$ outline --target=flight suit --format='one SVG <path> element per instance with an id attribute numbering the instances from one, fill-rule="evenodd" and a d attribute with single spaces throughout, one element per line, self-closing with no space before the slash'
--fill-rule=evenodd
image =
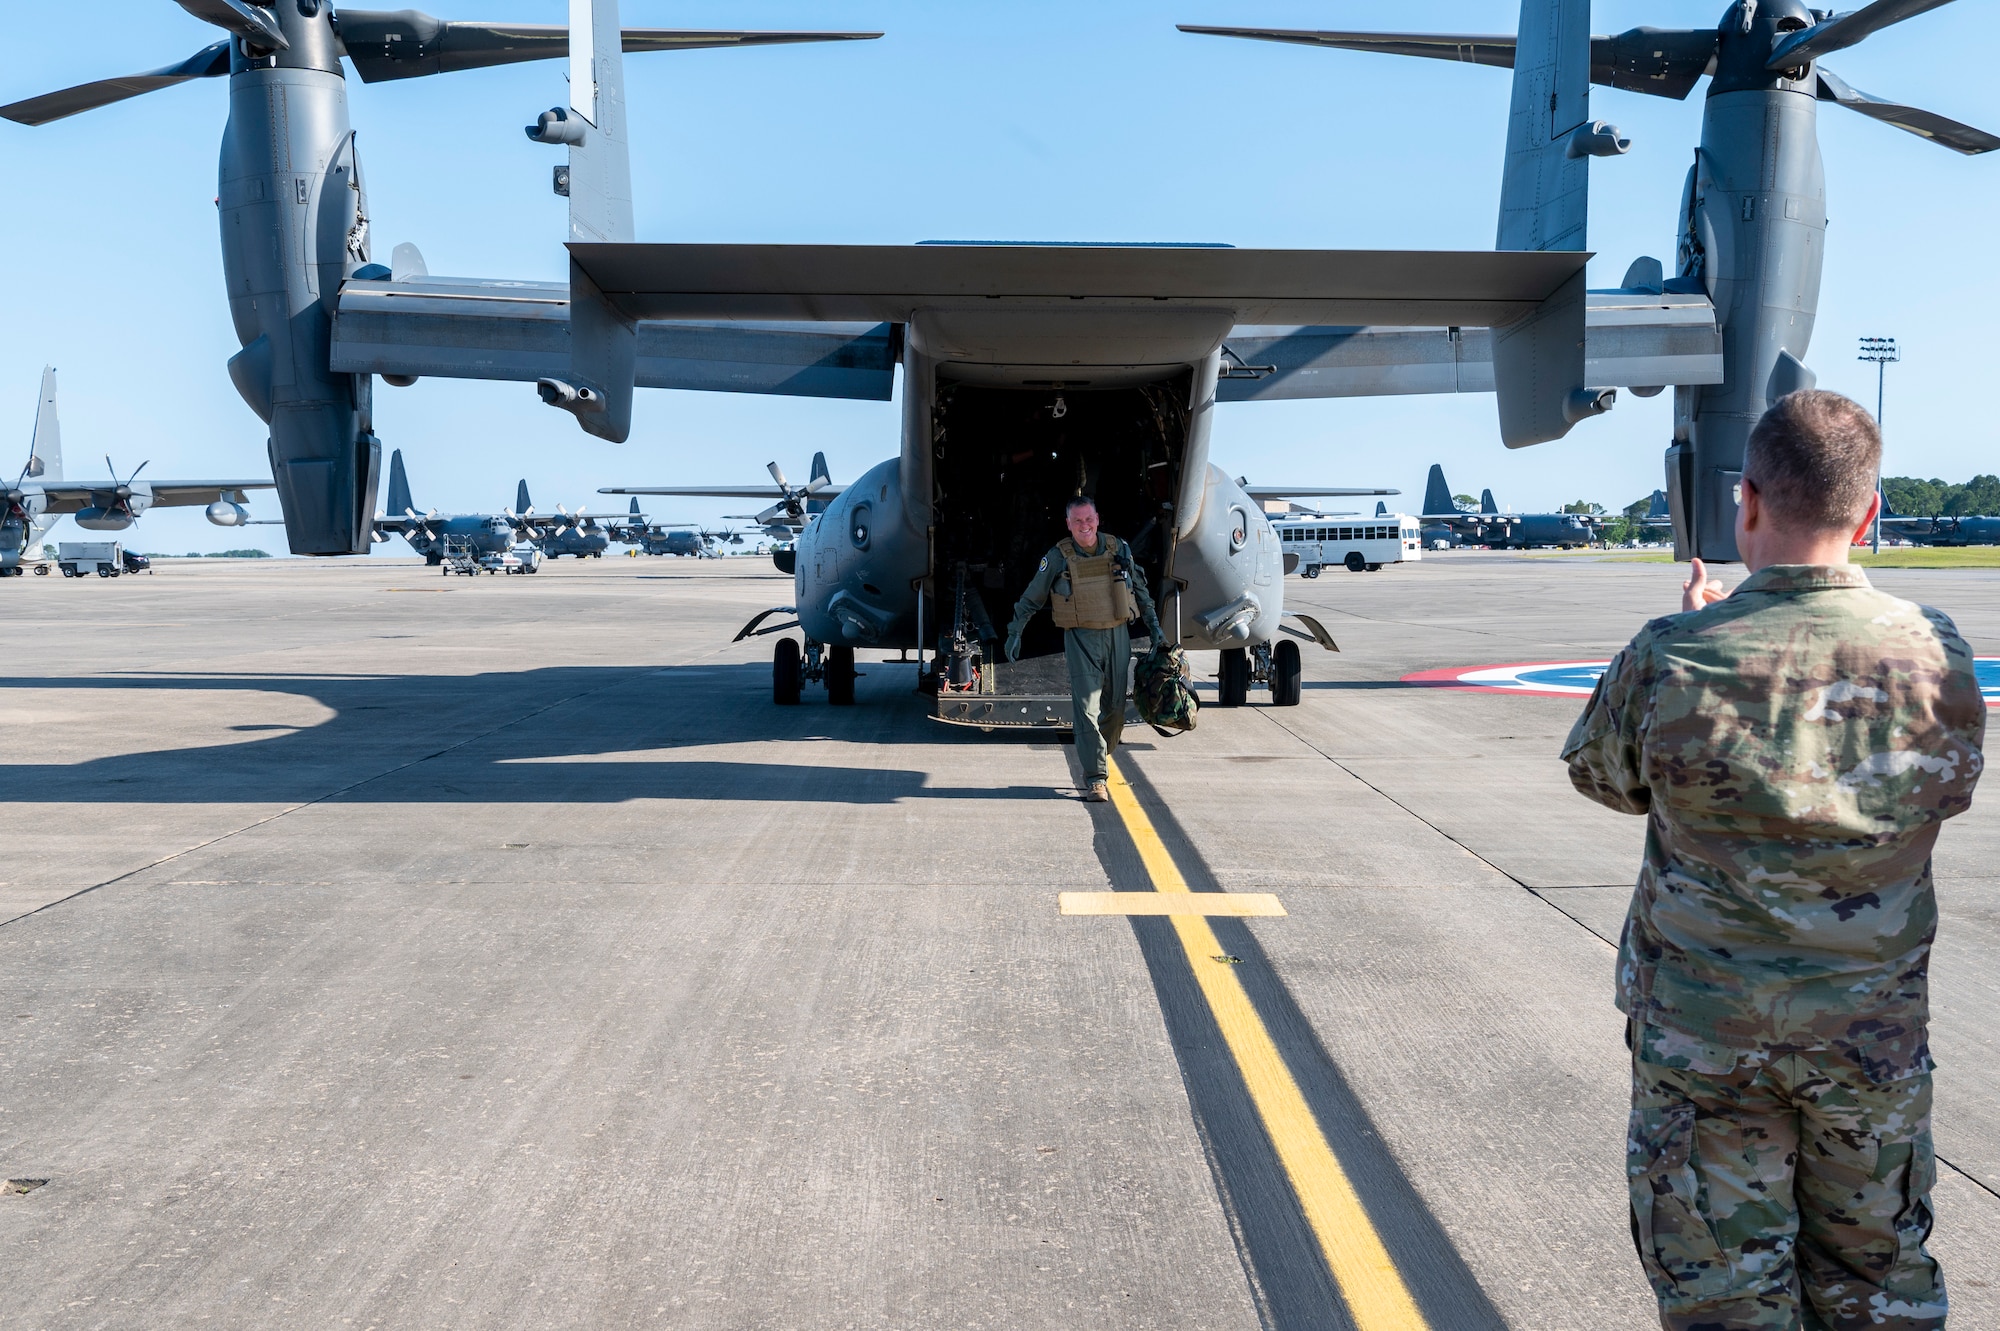
<path id="1" fill-rule="evenodd" d="M 1627 1016 L 1634 1079 L 1627 1170 L 1635 1243 L 1668 1329 L 1941 1328 L 1947 1308 L 1941 1271 L 1926 1250 L 1935 1167 L 1930 1128 L 1927 971 L 1936 922 L 1930 855 L 1943 821 L 1967 809 L 1981 769 L 1986 714 L 1969 649 L 1945 614 L 1876 591 L 1856 566 L 1777 566 L 1758 571 L 1720 603 L 1648 623 L 1611 664 L 1562 750 L 1574 786 L 1597 803 L 1648 818 L 1646 848 L 1618 953 L 1618 1006 Z"/>
<path id="2" fill-rule="evenodd" d="M 1123 729 L 1131 649 L 1127 619 L 1135 612 L 1145 624 L 1154 642 L 1162 642 L 1162 633 L 1143 573 L 1121 541 L 1100 532 L 1096 548 L 1079 552 L 1067 537 L 1043 558 L 1036 574 L 1018 602 L 1007 634 L 1011 651 L 1033 615 L 1054 597 L 1061 612 L 1065 602 L 1081 615 L 1081 622 L 1064 626 L 1065 654 L 1072 691 L 1075 744 L 1086 789 L 1107 780 L 1109 755 L 1117 748 Z M 1115 596 L 1117 586 L 1124 588 L 1124 600 Z M 1076 614 L 1058 614 L 1058 624 Z"/>

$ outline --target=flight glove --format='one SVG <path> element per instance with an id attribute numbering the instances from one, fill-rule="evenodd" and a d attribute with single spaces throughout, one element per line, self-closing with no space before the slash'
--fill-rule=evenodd
<path id="1" fill-rule="evenodd" d="M 1022 631 L 1018 627 L 1011 630 L 1005 644 L 1005 650 L 1007 658 L 1011 663 L 1019 660 L 1022 648 Z"/>

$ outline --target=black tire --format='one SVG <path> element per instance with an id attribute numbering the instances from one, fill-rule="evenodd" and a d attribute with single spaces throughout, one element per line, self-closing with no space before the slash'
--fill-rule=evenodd
<path id="1" fill-rule="evenodd" d="M 1380 571 L 1382 565 L 1378 562 L 1369 562 L 1366 567 L 1368 572 L 1375 572 Z"/>
<path id="2" fill-rule="evenodd" d="M 1359 551 L 1350 551 L 1346 556 L 1344 562 L 1345 567 L 1351 572 L 1359 573 L 1367 570 L 1367 562 Z"/>
<path id="3" fill-rule="evenodd" d="M 1251 671 L 1248 653 L 1244 648 L 1221 650 L 1218 674 L 1218 705 L 1222 707 L 1239 707 L 1247 702 Z"/>
<path id="4" fill-rule="evenodd" d="M 825 681 L 829 704 L 837 706 L 852 706 L 855 701 L 855 683 L 857 675 L 853 648 L 849 646 L 830 646 L 826 652 Z"/>
<path id="5" fill-rule="evenodd" d="M 426 563 L 431 566 L 440 566 L 443 562 L 442 554 L 438 553 L 432 553 L 425 556 Z"/>
<path id="6" fill-rule="evenodd" d="M 1302 572 L 1302 576 L 1308 579 L 1315 579 L 1319 577 L 1321 572 L 1321 566 L 1316 564 L 1307 566 Z"/>
<path id="7" fill-rule="evenodd" d="M 1273 653 L 1270 687 L 1273 705 L 1283 707 L 1298 706 L 1302 696 L 1302 660 L 1300 648 L 1294 640 L 1286 639 L 1276 643 Z"/>
<path id="8" fill-rule="evenodd" d="M 802 687 L 802 665 L 799 645 L 795 640 L 784 638 L 775 643 L 773 661 L 773 699 L 775 704 L 782 706 L 796 705 L 800 702 Z"/>

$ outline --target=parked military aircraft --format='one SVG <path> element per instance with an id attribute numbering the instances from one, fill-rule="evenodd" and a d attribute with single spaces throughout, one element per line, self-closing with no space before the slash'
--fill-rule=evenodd
<path id="1" fill-rule="evenodd" d="M 641 512 L 639 500 L 634 496 L 625 525 L 613 536 L 619 541 L 637 546 L 644 554 L 658 556 L 690 556 L 704 558 L 721 558 L 720 544 L 742 545 L 741 534 L 731 530 L 715 531 L 702 530 L 694 523 L 649 523 Z"/>
<path id="2" fill-rule="evenodd" d="M 1967 515 L 1963 516 L 1915 517 L 1885 513 L 1881 519 L 1882 532 L 1918 545 L 1931 546 L 1979 546 L 2000 544 L 2000 517 Z"/>
<path id="3" fill-rule="evenodd" d="M 518 520 L 524 538 L 551 559 L 570 554 L 579 558 L 601 557 L 612 540 L 622 540 L 627 527 L 634 523 L 643 526 L 646 518 L 635 506 L 631 514 L 585 512 L 581 505 L 572 513 L 559 503 L 555 514 L 534 514 L 526 479 L 518 481 L 515 510 L 507 515 Z"/>
<path id="4" fill-rule="evenodd" d="M 1457 507 L 1440 465 L 1434 463 L 1429 472 L 1423 515 L 1426 543 L 1443 537 L 1453 544 L 1484 545 L 1494 548 L 1572 547 L 1595 542 L 1597 527 L 1601 520 L 1593 516 L 1567 513 L 1537 513 L 1521 514 L 1501 511 L 1490 489 L 1483 490 L 1479 510 L 1469 513 Z"/>
<path id="5" fill-rule="evenodd" d="M 20 576 L 22 559 L 40 546 L 42 537 L 65 514 L 80 527 L 92 531 L 122 531 L 152 508 L 205 505 L 207 519 L 217 526 L 238 527 L 251 522 L 246 505 L 248 490 L 274 488 L 273 482 L 257 480 L 138 480 L 144 461 L 121 481 L 107 456 L 108 481 L 70 481 L 63 478 L 55 367 L 45 367 L 29 459 L 13 484 L 0 490 L 0 576 Z"/>

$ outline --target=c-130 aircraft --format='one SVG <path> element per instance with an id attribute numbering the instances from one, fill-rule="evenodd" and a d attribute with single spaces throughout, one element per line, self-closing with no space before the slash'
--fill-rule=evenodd
<path id="1" fill-rule="evenodd" d="M 245 345 L 231 376 L 273 424 L 273 450 L 295 551 L 361 552 L 379 452 L 367 414 L 371 375 L 404 384 L 423 374 L 525 381 L 596 437 L 624 440 L 637 385 L 889 399 L 896 365 L 904 369 L 902 454 L 863 474 L 799 540 L 795 594 L 807 658 L 841 698 L 855 647 L 924 648 L 950 633 L 939 617 L 953 569 L 979 564 L 981 598 L 1004 605 L 1058 532 L 1063 499 L 1092 493 L 1111 528 L 1134 534 L 1173 637 L 1226 653 L 1224 680 L 1271 672 L 1283 594 L 1279 546 L 1257 503 L 1207 459 L 1216 403 L 1288 397 L 1494 390 L 1504 444 L 1517 447 L 1553 439 L 1613 405 L 1616 387 L 1678 393 L 1669 475 L 1678 553 L 1733 558 L 1730 495 L 1748 426 L 1773 398 L 1812 381 L 1802 361 L 1817 295 L 1824 211 L 1814 99 L 1836 100 L 1970 153 L 1997 142 L 1950 120 L 1871 100 L 1813 66 L 1818 57 L 1943 0 L 1884 0 L 1838 20 L 1788 0 L 1732 5 L 1717 31 L 1589 37 L 1589 0 L 1524 0 L 1515 38 L 1384 38 L 1515 69 L 1496 251 L 1444 253 L 1239 250 L 1218 246 L 936 244 L 912 246 L 637 245 L 633 239 L 620 50 L 616 0 L 571 0 L 569 103 L 541 115 L 529 137 L 569 148 L 556 188 L 570 197 L 569 285 L 451 280 L 366 263 L 366 219 L 346 125 L 339 53 L 390 70 L 394 15 L 336 15 L 317 1 L 180 0 L 236 34 L 209 61 L 20 104 L 0 114 L 43 119 L 230 65 L 233 112 L 223 160 L 225 263 Z M 1616 292 L 1585 292 L 1588 162 L 1630 146 L 1615 128 L 1589 117 L 1590 82 L 1681 96 L 1713 71 L 1703 146 L 1688 190 L 1676 278 L 1641 258 Z M 561 29 L 536 29 L 532 51 L 489 24 L 455 47 L 454 26 L 426 19 L 401 68 L 418 74 L 553 54 Z M 275 364 L 315 387 L 278 402 Z M 319 115 L 271 116 L 273 100 L 296 96 Z M 306 312 L 297 341 L 275 317 Z M 287 240 L 292 221 L 306 222 L 307 250 Z M 283 299 L 268 319 L 253 291 Z"/>

